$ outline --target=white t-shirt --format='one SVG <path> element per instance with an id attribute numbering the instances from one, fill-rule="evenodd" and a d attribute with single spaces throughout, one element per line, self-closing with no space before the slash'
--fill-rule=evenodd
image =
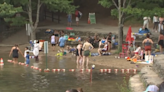
<path id="1" fill-rule="evenodd" d="M 28 51 L 29 53 L 29 50 L 25 50 L 24 53 L 24 57 L 26 57 L 27 53 Z"/>
<path id="2" fill-rule="evenodd" d="M 155 22 L 159 22 L 158 19 L 158 17 L 154 16 L 153 19 L 153 24 Z"/>
<path id="3" fill-rule="evenodd" d="M 38 56 L 39 55 L 39 51 L 40 47 L 38 43 L 36 43 L 35 45 L 34 43 L 34 48 L 33 52 L 34 56 Z"/>
<path id="4" fill-rule="evenodd" d="M 138 47 L 134 52 L 140 52 L 141 48 L 142 47 Z"/>
<path id="5" fill-rule="evenodd" d="M 51 44 L 55 44 L 55 36 L 53 36 L 55 35 L 51 36 Z"/>

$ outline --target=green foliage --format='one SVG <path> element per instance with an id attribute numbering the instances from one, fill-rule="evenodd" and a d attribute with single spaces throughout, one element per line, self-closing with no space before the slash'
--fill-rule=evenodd
<path id="1" fill-rule="evenodd" d="M 99 4 L 106 8 L 109 8 L 114 4 L 110 1 L 112 0 L 99 0 L 98 4 Z"/>
<path id="2" fill-rule="evenodd" d="M 23 11 L 22 7 L 14 7 L 13 5 L 9 4 L 7 4 L 6 2 L 2 4 L 0 4 L 0 17 L 4 18 L 5 22 L 9 23 L 11 25 L 16 26 L 20 26 L 25 24 L 25 20 L 27 20 L 25 18 L 20 16 L 21 17 L 16 17 L 16 14 L 19 13 L 23 12 Z"/>
<path id="3" fill-rule="evenodd" d="M 14 7 L 13 5 L 5 3 L 1 4 L 0 5 L 0 17 L 13 17 L 15 14 L 23 11 L 21 7 Z"/>
<path id="4" fill-rule="evenodd" d="M 3 17 L 5 21 L 11 25 L 17 25 L 19 26 L 24 24 L 27 23 L 28 18 L 27 17 L 28 8 L 29 0 L 0 0 L 0 17 Z M 73 0 L 41 0 L 41 5 L 45 5 L 48 9 L 55 12 L 59 10 L 60 12 L 73 13 L 74 13 L 74 12 L 77 7 L 78 6 L 71 5 L 73 2 Z M 32 6 L 33 14 L 36 14 L 36 12 L 38 0 L 31 0 L 32 2 Z M 27 14 L 25 16 L 23 15 L 20 17 L 16 17 L 15 15 L 16 13 L 25 14 L 23 13 Z"/>
<path id="5" fill-rule="evenodd" d="M 47 0 L 45 1 L 44 2 L 49 10 L 54 11 L 55 12 L 59 10 L 60 12 L 73 13 L 74 13 L 75 9 L 79 7 L 77 6 L 71 5 L 73 2 L 73 0 L 49 0 L 51 1 Z"/>
<path id="6" fill-rule="evenodd" d="M 125 7 L 124 8 L 122 3 L 121 8 L 121 12 L 124 13 L 124 14 L 123 18 L 124 17 L 131 15 L 135 17 L 139 17 L 148 16 L 152 17 L 155 13 L 156 14 L 159 16 L 163 16 L 164 12 L 164 0 L 131 0 L 131 2 L 128 1 L 130 0 L 126 0 Z M 99 5 L 100 3 L 103 7 L 107 8 L 111 8 L 110 7 L 115 5 L 112 1 L 112 0 L 99 0 Z M 120 11 L 116 8 L 115 8 L 111 10 L 111 15 L 117 17 L 118 19 L 118 11 Z M 116 0 L 113 0 L 116 4 L 117 6 L 117 4 Z M 123 4 L 123 1 L 125 1 L 125 0 L 121 0 Z"/>
<path id="7" fill-rule="evenodd" d="M 10 23 L 11 26 L 21 26 L 27 23 L 27 21 L 25 17 L 19 16 L 21 17 L 8 18 L 4 18 L 5 21 L 9 23 Z"/>

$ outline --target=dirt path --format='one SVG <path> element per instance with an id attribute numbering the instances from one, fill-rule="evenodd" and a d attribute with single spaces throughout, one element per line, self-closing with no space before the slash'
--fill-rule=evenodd
<path id="1" fill-rule="evenodd" d="M 0 44 L 3 45 L 11 45 L 20 44 L 24 44 L 28 42 L 28 36 L 27 38 L 25 29 L 23 30 L 21 30 L 15 34 L 14 34 L 1 42 Z"/>

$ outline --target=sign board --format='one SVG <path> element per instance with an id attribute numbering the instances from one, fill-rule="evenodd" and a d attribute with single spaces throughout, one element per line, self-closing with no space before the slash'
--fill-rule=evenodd
<path id="1" fill-rule="evenodd" d="M 91 25 L 92 24 L 96 24 L 96 20 L 95 13 L 89 13 L 89 17 Z"/>
<path id="2" fill-rule="evenodd" d="M 48 41 L 44 41 L 44 53 L 48 53 Z"/>

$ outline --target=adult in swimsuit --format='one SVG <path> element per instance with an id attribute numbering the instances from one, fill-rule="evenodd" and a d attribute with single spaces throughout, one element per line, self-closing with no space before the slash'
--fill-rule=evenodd
<path id="1" fill-rule="evenodd" d="M 10 58 L 11 54 L 13 54 L 13 62 L 16 63 L 18 62 L 18 57 L 19 57 L 18 53 L 20 53 L 23 57 L 23 54 L 19 48 L 18 49 L 18 45 L 14 45 L 16 46 L 12 47 L 9 55 Z"/>
<path id="2" fill-rule="evenodd" d="M 77 62 L 77 68 L 78 68 L 80 61 L 82 58 L 82 44 L 80 42 L 77 46 L 76 53 L 77 59 L 76 64 Z M 81 63 L 82 63 L 82 62 L 81 61 Z"/>
<path id="3" fill-rule="evenodd" d="M 83 60 L 83 64 L 82 64 L 84 67 L 85 60 L 86 58 L 86 67 L 88 67 L 89 58 L 90 52 L 90 50 L 94 48 L 90 42 L 89 44 L 89 39 L 87 39 L 83 46 L 84 53 Z"/>
<path id="4" fill-rule="evenodd" d="M 158 45 L 160 46 L 160 50 L 161 54 L 163 53 L 164 41 L 164 36 L 162 31 L 160 31 L 160 34 L 158 38 Z"/>
<path id="5" fill-rule="evenodd" d="M 54 31 L 55 39 L 56 44 L 60 43 L 59 42 L 59 32 L 56 30 Z"/>
<path id="6" fill-rule="evenodd" d="M 150 39 L 150 35 L 148 34 L 145 36 L 148 38 L 144 39 L 142 43 L 145 49 L 145 55 L 151 55 L 151 46 L 153 43 L 154 42 Z"/>

